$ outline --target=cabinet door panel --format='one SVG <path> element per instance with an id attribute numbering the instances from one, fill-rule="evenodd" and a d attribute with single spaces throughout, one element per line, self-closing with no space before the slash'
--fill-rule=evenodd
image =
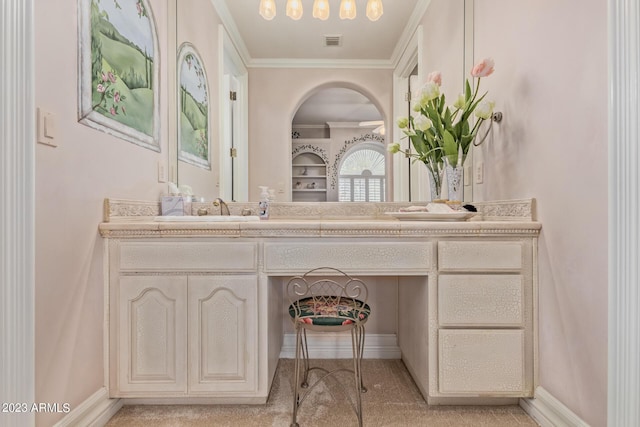
<path id="1" fill-rule="evenodd" d="M 476 327 L 480 326 L 489 327 L 493 326 L 506 327 L 524 327 L 525 294 L 522 275 L 509 274 L 505 275 L 460 275 L 440 275 L 438 283 L 438 310 L 439 322 L 441 326 L 469 326 Z"/>
<path id="2" fill-rule="evenodd" d="M 524 330 L 439 330 L 439 387 L 441 393 L 466 394 L 478 394 L 486 396 L 525 396 L 524 337 Z"/>
<path id="3" fill-rule="evenodd" d="M 525 250 L 521 241 L 446 241 L 438 243 L 438 262 L 440 271 L 463 271 L 467 270 L 480 271 L 489 271 L 518 270 L 524 267 L 524 256 Z"/>
<path id="4" fill-rule="evenodd" d="M 125 276 L 120 278 L 118 308 L 119 365 L 118 374 L 119 390 L 123 392 L 186 392 L 186 278 L 174 276 L 163 277 L 159 276 Z"/>
<path id="5" fill-rule="evenodd" d="M 189 392 L 244 391 L 253 391 L 257 387 L 257 276 L 221 276 L 190 276 L 189 281 L 189 306 L 190 359 Z"/>

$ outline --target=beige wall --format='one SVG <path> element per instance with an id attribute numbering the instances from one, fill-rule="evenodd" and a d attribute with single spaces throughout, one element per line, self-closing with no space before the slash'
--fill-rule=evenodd
<path id="1" fill-rule="evenodd" d="M 538 217 L 543 226 L 539 246 L 540 318 L 540 385 L 592 426 L 606 426 L 607 390 L 607 21 L 607 2 L 595 0 L 577 1 L 528 0 L 516 2 L 493 0 L 475 1 L 475 58 L 494 57 L 496 72 L 482 82 L 505 117 L 480 152 L 485 164 L 485 181 L 475 191 L 476 200 L 489 200 L 536 197 Z"/>
<path id="2" fill-rule="evenodd" d="M 421 74 L 424 80 L 431 71 L 440 71 L 442 75 L 442 84 L 441 91 L 445 94 L 448 104 L 453 103 L 458 95 L 463 92 L 464 78 L 469 75 L 469 70 L 464 70 L 464 0 L 431 0 L 428 9 L 420 23 L 423 28 L 423 48 L 422 61 L 419 65 Z"/>
<path id="3" fill-rule="evenodd" d="M 69 403 L 73 409 L 103 386 L 103 246 L 97 228 L 102 218 L 102 206 L 104 197 L 155 200 L 167 186 L 157 183 L 157 163 L 167 158 L 166 103 L 161 102 L 161 153 L 149 150 L 77 123 L 77 70 L 78 36 L 77 1 L 35 0 L 36 51 L 35 100 L 37 106 L 56 115 L 58 148 L 36 145 L 36 156 L 36 402 Z M 161 46 L 166 46 L 166 0 L 151 0 Z M 38 414 L 37 426 L 51 426 L 65 414 Z M 165 82 L 167 70 L 163 59 L 160 74 L 161 82 Z M 167 84 L 161 84 L 160 99 L 167 99 Z M 159 54 L 166 59 L 166 51 Z"/>
<path id="4" fill-rule="evenodd" d="M 259 200 L 259 185 L 265 185 L 278 190 L 277 199 L 283 201 L 291 201 L 291 123 L 298 106 L 318 89 L 324 87 L 339 86 L 354 89 L 368 96 L 377 106 L 387 123 L 394 120 L 391 116 L 392 94 L 392 70 L 340 69 L 291 69 L 251 68 L 249 75 L 249 200 Z"/>

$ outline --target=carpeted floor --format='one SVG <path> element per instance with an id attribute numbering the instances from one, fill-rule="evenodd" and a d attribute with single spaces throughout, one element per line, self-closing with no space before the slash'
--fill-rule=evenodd
<path id="1" fill-rule="evenodd" d="M 409 426 L 442 427 L 447 426 L 508 427 L 538 426 L 519 406 L 428 406 L 424 400 L 401 360 L 363 360 L 363 373 L 368 392 L 363 395 L 364 426 Z M 107 427 L 125 427 L 230 426 L 271 426 L 286 427 L 291 423 L 293 360 L 281 359 L 267 405 L 217 405 L 125 406 L 108 422 Z M 304 402 L 299 411 L 298 421 L 301 427 L 324 426 L 357 426 L 357 420 L 349 404 L 344 401 L 344 395 L 334 379 L 315 387 L 311 396 Z M 351 366 L 351 360 L 317 360 L 312 363 L 331 369 L 343 365 L 347 368 Z M 353 377 L 348 377 L 340 380 L 351 386 L 347 381 Z"/>

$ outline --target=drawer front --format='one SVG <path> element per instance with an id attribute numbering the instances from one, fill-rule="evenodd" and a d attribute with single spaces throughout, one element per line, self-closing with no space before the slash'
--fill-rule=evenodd
<path id="1" fill-rule="evenodd" d="M 525 376 L 524 345 L 525 339 L 523 330 L 439 330 L 439 388 L 441 393 L 494 395 L 499 396 L 525 396 L 526 381 Z"/>
<path id="2" fill-rule="evenodd" d="M 438 242 L 438 263 L 440 271 L 459 271 L 463 270 L 486 271 L 517 270 L 523 268 L 523 256 L 524 250 L 522 241 L 493 241 L 487 242 L 473 241 L 469 242 L 455 241 Z"/>
<path id="3" fill-rule="evenodd" d="M 255 272 L 257 268 L 257 243 L 217 242 L 170 242 L 154 241 L 152 242 L 122 242 L 120 249 L 120 270 L 124 272 L 169 271 L 190 271 Z"/>
<path id="4" fill-rule="evenodd" d="M 438 281 L 438 314 L 440 326 L 489 326 L 524 327 L 525 298 L 523 284 L 523 276 L 514 274 L 507 275 L 440 275 Z"/>
<path id="5" fill-rule="evenodd" d="M 328 266 L 340 269 L 350 273 L 367 274 L 395 274 L 399 272 L 420 274 L 431 270 L 434 264 L 433 255 L 433 242 L 390 242 L 386 243 L 354 242 L 319 242 L 313 243 L 292 242 L 288 243 L 264 243 L 265 272 L 270 273 L 302 273 L 316 267 Z"/>

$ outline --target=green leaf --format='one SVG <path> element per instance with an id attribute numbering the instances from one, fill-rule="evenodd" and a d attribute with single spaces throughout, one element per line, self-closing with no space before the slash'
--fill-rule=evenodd
<path id="1" fill-rule="evenodd" d="M 456 164 L 458 155 L 458 145 L 455 141 L 454 137 L 449 132 L 445 130 L 443 134 L 444 144 L 444 154 L 448 157 L 450 164 Z"/>
<path id="2" fill-rule="evenodd" d="M 419 131 L 418 130 L 416 134 L 411 136 L 410 138 L 413 146 L 418 153 L 422 154 L 429 150 L 428 149 L 428 148 L 424 142 L 424 141 L 421 134 L 423 134 L 423 133 Z"/>

